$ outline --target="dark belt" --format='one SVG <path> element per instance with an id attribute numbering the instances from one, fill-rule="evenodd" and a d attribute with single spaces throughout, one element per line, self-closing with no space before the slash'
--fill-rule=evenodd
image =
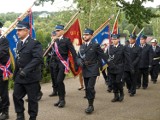
<path id="1" fill-rule="evenodd" d="M 34 72 L 40 69 L 41 68 L 35 68 L 35 69 L 30 72 Z M 24 68 L 19 68 L 19 72 L 20 71 Z"/>
<path id="2" fill-rule="evenodd" d="M 95 64 L 98 62 L 96 61 L 84 61 L 84 65 L 87 65 L 85 66 Z"/>

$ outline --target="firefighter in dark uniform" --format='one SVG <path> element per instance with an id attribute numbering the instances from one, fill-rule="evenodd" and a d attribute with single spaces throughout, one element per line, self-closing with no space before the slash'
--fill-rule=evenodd
<path id="1" fill-rule="evenodd" d="M 126 46 L 130 48 L 130 54 L 132 65 L 133 63 L 134 72 L 135 73 L 131 74 L 129 66 L 127 60 L 125 63 L 124 72 L 123 79 L 126 83 L 128 91 L 128 94 L 129 92 L 130 96 L 134 96 L 136 93 L 136 84 L 138 73 L 139 68 L 138 67 L 141 53 L 141 49 L 136 43 L 136 35 L 134 34 L 132 34 L 130 35 L 129 44 Z"/>
<path id="2" fill-rule="evenodd" d="M 0 34 L 1 38 L 0 39 L 0 120 L 5 120 L 9 118 L 9 114 L 8 112 L 10 103 L 9 100 L 8 85 L 9 82 L 8 79 L 9 76 L 7 75 L 8 76 L 3 75 L 6 73 L 5 70 L 9 71 L 11 73 L 10 59 L 9 52 L 9 44 L 8 40 L 4 37 L 1 36 L 1 31 L 1 27 L 4 25 L 0 22 Z M 8 62 L 8 66 L 7 64 Z"/>
<path id="3" fill-rule="evenodd" d="M 151 39 L 152 49 L 152 59 L 153 57 L 152 61 L 152 65 L 150 73 L 151 77 L 151 81 L 155 84 L 157 81 L 159 69 L 160 55 L 160 48 L 157 44 L 157 39 L 153 39 L 152 41 Z"/>
<path id="4" fill-rule="evenodd" d="M 82 68 L 82 73 L 84 80 L 86 93 L 86 97 L 88 100 L 88 106 L 86 110 L 85 108 L 85 112 L 88 114 L 92 113 L 94 110 L 93 101 L 94 103 L 95 93 L 95 89 L 94 89 L 96 81 L 97 76 L 99 76 L 100 75 L 99 70 L 99 58 L 103 58 L 105 60 L 106 58 L 104 53 L 99 44 L 92 42 L 91 41 L 92 36 L 94 31 L 88 28 L 87 27 L 84 31 L 83 36 L 84 43 L 81 45 L 78 54 L 78 60 L 77 58 L 78 63 Z"/>
<path id="5" fill-rule="evenodd" d="M 147 36 L 143 35 L 142 35 L 140 39 L 140 46 L 142 50 L 140 59 L 139 64 L 139 72 L 137 82 L 137 88 L 138 90 L 141 86 L 142 84 L 143 89 L 146 89 L 148 86 L 148 78 L 149 72 L 151 69 L 152 57 L 152 53 L 151 49 L 152 51 L 151 45 L 147 44 L 146 42 Z M 143 82 L 141 82 L 142 76 L 143 74 Z"/>
<path id="6" fill-rule="evenodd" d="M 16 30 L 17 28 L 17 34 L 20 40 L 17 45 L 16 52 L 17 55 L 15 63 L 15 69 L 13 78 L 14 80 L 14 85 L 13 98 L 15 107 L 15 111 L 17 114 L 17 119 L 15 120 L 23 120 L 25 119 L 24 114 L 24 103 L 23 98 L 26 94 L 28 97 L 28 112 L 30 116 L 29 120 L 36 120 L 36 119 L 38 112 L 38 101 L 37 97 L 39 92 L 39 82 L 41 79 L 41 66 L 43 61 L 42 54 L 43 54 L 42 45 L 37 41 L 32 39 L 29 35 L 29 23 L 27 22 L 20 21 L 17 25 Z"/>
<path id="7" fill-rule="evenodd" d="M 76 59 L 77 55 L 73 45 L 72 44 L 69 38 L 67 38 L 63 36 L 64 32 L 64 26 L 62 25 L 57 25 L 55 26 L 56 36 L 58 37 L 55 41 L 53 47 L 54 51 L 53 52 L 52 58 L 53 62 L 53 72 L 55 81 L 57 84 L 57 88 L 59 99 L 54 105 L 55 106 L 61 108 L 63 108 L 65 105 L 66 104 L 65 99 L 65 94 L 66 94 L 65 90 L 65 86 L 64 81 L 66 74 L 68 71 L 69 64 L 68 61 L 68 54 L 69 50 L 71 52 L 74 59 L 74 61 L 76 61 Z M 75 67 L 76 71 L 78 70 L 78 66 L 77 66 L 76 62 L 75 63 Z"/>
<path id="8" fill-rule="evenodd" d="M 113 44 L 109 46 L 109 47 L 106 53 L 107 54 L 108 64 L 108 70 L 110 74 L 109 75 L 112 82 L 113 89 L 114 95 L 114 99 L 113 97 L 112 102 L 123 101 L 124 97 L 123 84 L 122 78 L 124 70 L 124 61 L 128 62 L 129 68 L 132 73 L 133 73 L 133 67 L 131 63 L 130 52 L 128 47 L 124 46 L 119 43 L 119 37 L 121 37 L 117 34 L 113 34 L 111 35 L 112 41 Z"/>
<path id="9" fill-rule="evenodd" d="M 50 70 L 51 75 L 52 83 L 53 92 L 49 95 L 51 97 L 59 95 L 58 94 L 57 87 L 56 78 L 53 77 L 55 77 L 54 72 L 54 58 L 52 56 L 53 52 L 54 54 L 54 49 L 52 45 L 52 48 L 48 54 L 48 56 L 50 56 L 49 64 Z M 56 36 L 56 31 L 53 31 L 51 35 L 52 41 L 53 43 L 54 41 L 57 37 Z"/>

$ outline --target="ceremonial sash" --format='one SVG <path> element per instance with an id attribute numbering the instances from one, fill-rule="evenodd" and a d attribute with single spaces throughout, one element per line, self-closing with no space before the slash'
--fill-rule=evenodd
<path id="1" fill-rule="evenodd" d="M 10 72 L 9 68 L 11 63 L 10 58 L 9 59 L 6 64 L 6 66 L 5 66 L 1 64 L 0 65 L 0 70 L 4 71 L 3 72 L 3 80 L 8 80 L 8 78 L 10 78 L 14 75 Z"/>
<path id="2" fill-rule="evenodd" d="M 65 67 L 65 74 L 68 74 L 70 69 L 69 68 L 69 60 L 68 58 L 66 62 L 60 54 L 58 48 L 56 41 L 54 44 L 55 50 L 55 52 L 58 57 L 62 63 Z"/>

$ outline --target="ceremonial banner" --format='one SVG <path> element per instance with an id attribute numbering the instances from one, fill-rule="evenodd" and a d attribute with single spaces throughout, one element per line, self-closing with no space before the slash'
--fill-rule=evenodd
<path id="1" fill-rule="evenodd" d="M 81 44 L 82 44 L 81 33 L 79 21 L 77 18 L 75 21 L 65 33 L 64 36 L 70 38 L 71 41 L 76 51 L 77 53 Z M 74 76 L 76 76 L 80 73 L 81 69 L 80 66 L 77 72 L 75 71 L 74 66 L 75 65 L 74 60 L 71 53 L 69 51 L 69 58 L 70 68 Z"/>
<path id="2" fill-rule="evenodd" d="M 116 17 L 113 27 L 112 32 L 112 34 L 119 34 L 118 23 L 118 19 L 120 11 L 121 10 L 119 10 Z"/>
<path id="3" fill-rule="evenodd" d="M 101 47 L 104 51 L 105 53 L 107 49 L 110 44 L 110 28 L 108 23 L 101 31 L 98 31 L 100 32 L 96 34 L 92 40 L 92 42 L 96 42 L 96 43 L 100 44 Z M 102 70 L 106 68 L 107 65 L 103 59 L 102 58 L 102 63 L 103 69 Z"/>
<path id="4" fill-rule="evenodd" d="M 140 39 L 142 35 L 142 33 L 144 29 L 143 27 L 140 32 L 139 32 L 137 36 L 136 43 L 138 45 L 140 45 Z"/>
<path id="5" fill-rule="evenodd" d="M 16 33 L 18 31 L 14 28 L 11 32 L 7 34 L 6 38 L 8 39 L 10 45 L 10 49 L 15 60 L 16 56 L 16 45 L 19 40 L 19 39 Z M 30 34 L 33 39 L 35 39 L 36 38 L 35 33 L 34 27 L 33 23 L 34 24 L 31 10 L 29 13 L 28 11 L 28 15 L 21 21 L 29 22 L 30 24 Z"/>

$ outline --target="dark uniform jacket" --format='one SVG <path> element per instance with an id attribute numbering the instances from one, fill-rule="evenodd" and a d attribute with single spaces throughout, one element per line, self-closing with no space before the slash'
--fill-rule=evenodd
<path id="1" fill-rule="evenodd" d="M 138 64 L 139 66 L 139 62 L 141 55 L 141 48 L 137 45 L 135 43 L 133 47 L 130 47 L 130 45 L 126 47 L 129 47 L 130 51 L 131 62 L 132 62 L 134 70 L 137 70 L 139 68 Z M 125 68 L 124 66 L 125 71 L 130 71 L 130 69 L 127 61 L 125 61 Z"/>
<path id="2" fill-rule="evenodd" d="M 131 62 L 130 52 L 129 48 L 120 44 L 116 47 L 115 47 L 112 45 L 110 45 L 106 53 L 107 54 L 108 64 L 108 69 L 110 73 L 115 74 L 123 73 L 124 69 L 124 63 L 127 62 L 128 64 L 128 68 L 129 66 L 130 71 L 133 70 L 133 66 Z"/>
<path id="3" fill-rule="evenodd" d="M 82 70 L 83 77 L 89 77 L 98 76 L 100 75 L 99 70 L 99 63 L 98 63 L 100 59 L 101 58 L 102 58 L 106 61 L 107 61 L 106 58 L 106 57 L 104 53 L 99 44 L 92 42 L 91 41 L 87 47 L 86 48 L 85 44 L 82 44 L 80 47 L 78 54 L 78 61 L 82 62 L 83 63 Z"/>
<path id="4" fill-rule="evenodd" d="M 69 39 L 70 38 L 62 37 L 60 40 L 58 39 L 55 40 L 56 44 L 57 42 L 59 52 L 64 60 L 67 60 L 68 56 L 68 51 L 70 51 L 71 52 L 74 59 L 75 61 L 77 56 L 75 49 L 74 48 L 74 47 Z M 58 58 L 57 57 L 57 56 L 55 52 L 54 51 L 52 58 L 52 59 L 56 59 L 54 57 Z"/>
<path id="5" fill-rule="evenodd" d="M 17 53 L 14 75 L 14 77 L 13 77 L 16 83 L 26 84 L 30 83 L 37 82 L 40 80 L 41 80 L 41 65 L 43 62 L 42 53 L 43 53 L 41 44 L 38 41 L 34 40 L 30 37 L 28 37 L 22 47 L 21 45 L 21 41 L 18 42 L 17 47 L 16 53 Z M 25 78 L 21 79 L 19 74 L 22 70 L 26 75 Z"/>
<path id="6" fill-rule="evenodd" d="M 7 39 L 3 37 L 1 38 L 0 39 L 0 64 L 4 65 L 5 66 L 9 59 L 9 43 Z M 0 79 L 1 79 L 3 75 L 3 71 L 1 69 L 0 71 Z M 10 68 L 9 67 L 9 69 L 10 69 Z"/>
<path id="7" fill-rule="evenodd" d="M 156 65 L 159 64 L 160 60 L 160 58 L 155 60 L 153 59 L 156 58 L 160 57 L 160 47 L 158 46 L 157 45 L 155 50 L 154 52 L 153 47 L 151 51 L 153 60 L 152 61 L 152 65 Z"/>
<path id="8" fill-rule="evenodd" d="M 142 49 L 140 60 L 139 64 L 139 68 L 149 68 L 150 65 L 151 67 L 152 61 L 152 49 L 150 45 L 146 44 Z"/>

